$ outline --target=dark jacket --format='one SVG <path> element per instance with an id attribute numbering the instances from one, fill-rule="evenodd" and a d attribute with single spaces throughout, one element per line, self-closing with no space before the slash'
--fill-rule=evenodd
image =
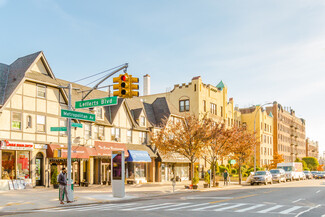
<path id="1" fill-rule="evenodd" d="M 59 175 L 58 182 L 61 186 L 62 185 L 66 186 L 67 185 L 67 181 L 66 174 L 63 174 L 62 171 Z"/>

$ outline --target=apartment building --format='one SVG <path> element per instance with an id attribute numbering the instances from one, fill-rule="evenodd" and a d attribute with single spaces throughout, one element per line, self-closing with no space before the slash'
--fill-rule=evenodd
<path id="1" fill-rule="evenodd" d="M 288 107 L 284 107 L 280 104 L 276 102 L 272 107 L 266 107 L 267 112 L 272 112 L 274 117 L 273 121 L 274 129 L 273 133 L 274 143 L 274 151 L 278 151 L 277 152 L 284 157 L 285 162 L 293 162 L 297 158 L 302 158 L 306 156 L 306 147 L 305 124 L 305 120 L 296 116 L 294 110 Z"/>
<path id="2" fill-rule="evenodd" d="M 273 133 L 274 129 L 273 124 L 273 116 L 272 112 L 268 112 L 264 109 L 259 106 L 255 106 L 253 107 L 240 109 L 241 115 L 241 119 L 243 124 L 250 132 L 255 133 L 256 138 L 259 144 L 256 147 L 256 165 L 261 167 L 265 167 L 271 164 L 273 159 Z M 255 130 L 254 128 L 255 125 Z"/>
<path id="3" fill-rule="evenodd" d="M 317 160 L 319 157 L 319 150 L 318 141 L 314 141 L 309 138 L 307 138 L 306 141 L 306 157 L 315 157 Z"/>

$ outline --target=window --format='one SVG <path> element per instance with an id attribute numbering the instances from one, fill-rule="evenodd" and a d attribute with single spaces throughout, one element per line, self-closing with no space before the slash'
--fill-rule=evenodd
<path id="1" fill-rule="evenodd" d="M 60 119 L 60 127 L 67 127 L 67 120 L 62 119 L 61 121 Z M 59 131 L 60 133 L 60 135 L 67 135 L 67 131 Z"/>
<path id="2" fill-rule="evenodd" d="M 45 121 L 46 123 L 45 119 L 45 116 L 39 115 L 37 115 L 37 132 L 45 132 L 46 127 L 45 126 Z"/>
<path id="3" fill-rule="evenodd" d="M 145 144 L 147 143 L 146 139 L 147 141 L 147 137 L 146 134 L 147 136 L 146 132 L 139 132 L 139 139 L 141 144 Z"/>
<path id="4" fill-rule="evenodd" d="M 221 105 L 220 109 L 221 113 L 221 117 L 223 117 L 223 107 Z"/>
<path id="5" fill-rule="evenodd" d="M 145 126 L 145 118 L 146 117 L 142 116 L 140 118 L 140 126 Z"/>
<path id="6" fill-rule="evenodd" d="M 12 130 L 21 130 L 22 128 L 22 114 L 18 112 L 13 112 L 12 115 Z"/>
<path id="7" fill-rule="evenodd" d="M 127 143 L 132 143 L 132 131 L 131 130 L 127 130 Z"/>
<path id="8" fill-rule="evenodd" d="M 103 109 L 100 107 L 96 107 L 96 118 L 101 119 L 103 119 Z"/>
<path id="9" fill-rule="evenodd" d="M 179 103 L 179 111 L 181 112 L 188 111 L 190 110 L 190 106 L 188 98 L 187 100 L 180 100 Z"/>
<path id="10" fill-rule="evenodd" d="M 32 128 L 32 118 L 29 114 L 27 117 L 27 128 Z"/>
<path id="11" fill-rule="evenodd" d="M 85 123 L 87 124 L 84 124 L 84 128 L 85 132 L 84 130 L 85 134 L 84 132 L 84 137 L 87 141 L 88 140 L 90 139 L 92 135 L 91 134 L 91 125 L 89 123 Z"/>
<path id="12" fill-rule="evenodd" d="M 206 100 L 203 100 L 203 107 L 205 113 L 206 111 Z"/>
<path id="13" fill-rule="evenodd" d="M 46 86 L 41 85 L 37 85 L 37 96 L 41 98 L 46 98 Z"/>
<path id="14" fill-rule="evenodd" d="M 118 128 L 113 128 L 115 127 L 111 128 L 111 140 L 114 141 L 119 141 L 120 137 L 120 129 Z"/>
<path id="15" fill-rule="evenodd" d="M 212 103 L 210 103 L 210 113 L 216 115 L 217 113 L 217 108 L 216 104 Z"/>
<path id="16" fill-rule="evenodd" d="M 94 127 L 94 134 L 96 138 L 96 139 L 101 140 L 105 139 L 104 138 L 104 126 L 98 126 L 98 125 Z"/>

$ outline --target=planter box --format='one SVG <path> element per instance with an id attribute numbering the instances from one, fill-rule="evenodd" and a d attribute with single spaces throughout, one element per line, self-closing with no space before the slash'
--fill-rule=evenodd
<path id="1" fill-rule="evenodd" d="M 53 184 L 54 189 L 58 189 L 59 188 L 59 184 Z"/>
<path id="2" fill-rule="evenodd" d="M 193 185 L 193 189 L 198 189 L 198 185 Z"/>
<path id="3" fill-rule="evenodd" d="M 209 184 L 204 183 L 204 188 L 208 188 L 209 186 Z"/>

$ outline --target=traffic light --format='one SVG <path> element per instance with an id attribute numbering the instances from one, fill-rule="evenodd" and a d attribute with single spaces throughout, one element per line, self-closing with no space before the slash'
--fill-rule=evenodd
<path id="1" fill-rule="evenodd" d="M 114 90 L 118 90 L 116 91 L 114 91 L 113 94 L 115 96 L 123 97 L 124 98 L 128 98 L 129 96 L 130 91 L 129 84 L 130 83 L 129 79 L 129 75 L 126 73 L 124 74 L 122 74 L 117 77 L 113 78 L 113 82 L 118 84 L 114 84 L 113 87 Z"/>
<path id="2" fill-rule="evenodd" d="M 139 83 L 139 78 L 134 77 L 130 76 L 129 81 L 129 88 L 130 86 L 129 90 L 130 88 L 129 97 L 132 98 L 133 96 L 137 96 L 137 97 L 139 96 L 139 92 L 136 90 L 139 90 L 139 85 L 136 83 Z"/>

